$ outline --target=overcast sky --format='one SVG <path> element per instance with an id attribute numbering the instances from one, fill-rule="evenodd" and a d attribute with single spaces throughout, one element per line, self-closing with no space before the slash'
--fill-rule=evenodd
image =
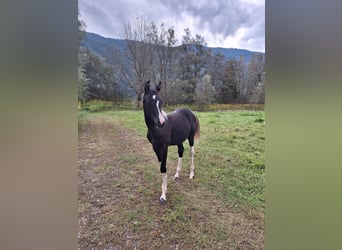
<path id="1" fill-rule="evenodd" d="M 124 38 L 124 25 L 130 22 L 132 25 L 135 21 L 136 17 L 142 17 L 154 21 L 158 26 L 163 22 L 167 28 L 172 26 L 175 30 L 178 43 L 181 43 L 181 38 L 184 34 L 184 29 L 189 28 L 193 37 L 197 34 L 201 35 L 210 47 L 240 48 L 254 51 L 265 52 L 265 0 L 79 0 L 79 7 L 81 18 L 86 24 L 86 31 L 96 33 L 105 37 L 114 38 Z"/>

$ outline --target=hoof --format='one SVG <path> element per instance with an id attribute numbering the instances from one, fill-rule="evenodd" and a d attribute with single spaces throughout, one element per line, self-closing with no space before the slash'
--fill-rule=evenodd
<path id="1" fill-rule="evenodd" d="M 174 177 L 175 182 L 177 180 L 178 180 L 179 177 L 175 176 Z"/>
<path id="2" fill-rule="evenodd" d="M 161 197 L 159 201 L 161 205 L 162 203 L 162 205 L 165 204 L 166 204 L 166 199 L 165 199 Z"/>
<path id="3" fill-rule="evenodd" d="M 189 179 L 193 179 L 195 177 L 193 176 L 189 176 Z"/>

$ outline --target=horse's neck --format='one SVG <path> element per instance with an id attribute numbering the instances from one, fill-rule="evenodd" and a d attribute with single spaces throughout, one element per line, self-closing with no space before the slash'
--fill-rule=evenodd
<path id="1" fill-rule="evenodd" d="M 147 122 L 145 122 L 147 127 L 149 130 L 153 130 L 155 126 L 155 125 L 151 123 L 150 125 L 150 123 L 146 121 Z"/>
<path id="2" fill-rule="evenodd" d="M 153 119 L 149 117 L 145 114 L 145 123 L 148 129 L 152 129 L 156 126 L 153 121 Z"/>

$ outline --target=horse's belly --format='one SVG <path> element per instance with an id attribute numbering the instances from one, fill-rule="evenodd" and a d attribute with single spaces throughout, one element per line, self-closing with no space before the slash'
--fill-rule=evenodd
<path id="1" fill-rule="evenodd" d="M 188 132 L 183 132 L 183 131 L 181 132 L 173 133 L 171 136 L 170 146 L 171 145 L 177 145 L 183 142 L 188 138 L 189 134 Z"/>

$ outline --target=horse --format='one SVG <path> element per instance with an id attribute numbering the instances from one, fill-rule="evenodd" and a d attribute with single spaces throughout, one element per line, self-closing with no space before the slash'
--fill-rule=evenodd
<path id="1" fill-rule="evenodd" d="M 160 203 L 162 204 L 166 203 L 167 179 L 167 172 L 166 165 L 168 149 L 168 146 L 178 145 L 178 162 L 174 179 L 177 180 L 179 176 L 182 166 L 182 159 L 184 150 L 183 143 L 187 138 L 189 140 L 191 161 L 189 179 L 194 179 L 194 141 L 199 139 L 200 133 L 200 126 L 198 118 L 195 115 L 190 109 L 183 108 L 179 108 L 170 114 L 166 114 L 162 109 L 163 101 L 159 95 L 161 88 L 161 82 L 157 85 L 155 89 L 151 89 L 150 85 L 150 81 L 147 81 L 144 86 L 143 107 L 145 122 L 148 130 L 147 133 L 147 139 L 151 144 L 160 164 L 160 170 L 162 178 L 162 193 L 160 197 Z"/>

